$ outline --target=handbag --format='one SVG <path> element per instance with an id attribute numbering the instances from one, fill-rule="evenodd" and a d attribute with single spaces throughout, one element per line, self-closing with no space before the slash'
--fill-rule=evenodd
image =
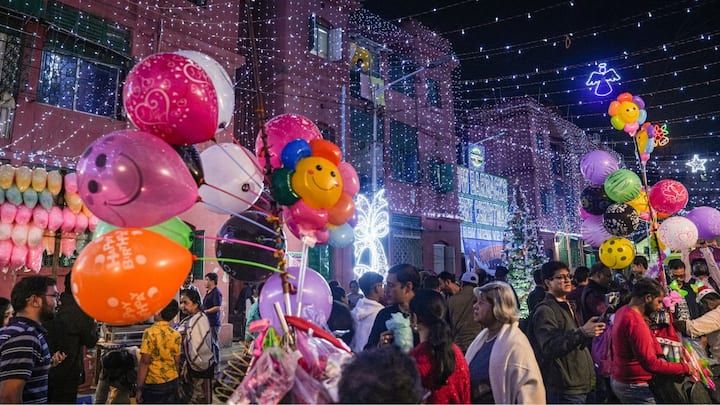
<path id="1" fill-rule="evenodd" d="M 685 404 L 712 403 L 710 396 L 708 391 L 702 383 L 693 381 L 690 376 L 667 375 L 655 374 L 648 384 L 655 398 L 656 403 L 671 404 Z"/>

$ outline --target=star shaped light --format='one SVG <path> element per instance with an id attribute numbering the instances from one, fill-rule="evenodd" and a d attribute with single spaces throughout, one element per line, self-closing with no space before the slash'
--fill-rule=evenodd
<path id="1" fill-rule="evenodd" d="M 698 155 L 696 153 L 691 160 L 686 163 L 687 166 L 691 167 L 692 173 L 696 173 L 698 171 L 705 171 L 705 163 L 706 163 L 708 159 L 699 159 Z"/>

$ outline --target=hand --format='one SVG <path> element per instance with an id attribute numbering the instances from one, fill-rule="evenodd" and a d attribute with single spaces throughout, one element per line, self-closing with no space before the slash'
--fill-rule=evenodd
<path id="1" fill-rule="evenodd" d="M 141 403 L 143 402 L 142 397 L 142 387 L 137 387 L 135 396 L 137 403 Z"/>
<path id="2" fill-rule="evenodd" d="M 51 367 L 55 367 L 63 361 L 64 361 L 67 356 L 64 352 L 57 351 L 52 355 L 51 360 Z"/>
<path id="3" fill-rule="evenodd" d="M 392 344 L 394 339 L 394 335 L 393 331 L 389 331 L 382 332 L 378 343 L 378 347 L 381 347 L 386 346 Z"/>
<path id="4" fill-rule="evenodd" d="M 589 319 L 588 322 L 581 327 L 582 332 L 588 337 L 592 338 L 598 336 L 604 332 L 606 325 L 604 322 L 599 322 L 599 317 L 596 316 Z"/>

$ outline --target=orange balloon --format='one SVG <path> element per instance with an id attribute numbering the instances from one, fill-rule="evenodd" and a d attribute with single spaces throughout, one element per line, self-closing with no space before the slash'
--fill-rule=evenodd
<path id="1" fill-rule="evenodd" d="M 192 265 L 193 257 L 188 249 L 157 233 L 139 228 L 120 228 L 107 233 L 89 243 L 82 251 L 73 266 L 72 291 L 80 307 L 90 316 L 100 321 L 117 325 L 128 325 L 146 320 L 164 308 L 176 294 Z"/>
<path id="2" fill-rule="evenodd" d="M 347 222 L 351 218 L 355 211 L 355 207 L 353 199 L 347 193 L 342 193 L 336 204 L 331 208 L 327 209 L 328 215 L 328 222 L 333 225 L 341 225 Z"/>
<path id="3" fill-rule="evenodd" d="M 57 196 L 60 192 L 62 188 L 63 180 L 62 176 L 59 171 L 50 171 L 47 176 L 47 187 L 53 196 Z"/>
<path id="4" fill-rule="evenodd" d="M 31 184 L 32 180 L 32 169 L 26 166 L 21 166 L 16 169 L 15 176 L 15 183 L 19 191 L 23 192 L 29 188 Z"/>
<path id="5" fill-rule="evenodd" d="M 342 152 L 338 146 L 331 142 L 326 140 L 320 139 L 314 139 L 309 142 L 313 157 L 320 157 L 325 159 L 331 162 L 336 166 L 340 164 L 342 156 Z"/>

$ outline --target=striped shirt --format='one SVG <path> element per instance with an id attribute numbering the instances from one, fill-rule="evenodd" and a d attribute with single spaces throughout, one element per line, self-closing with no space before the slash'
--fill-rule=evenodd
<path id="1" fill-rule="evenodd" d="M 25 380 L 22 396 L 22 403 L 47 403 L 48 389 L 48 376 L 51 360 L 49 349 L 45 337 L 46 331 L 39 323 L 24 317 L 13 317 L 8 325 L 0 329 L 0 381 L 15 379 Z"/>

